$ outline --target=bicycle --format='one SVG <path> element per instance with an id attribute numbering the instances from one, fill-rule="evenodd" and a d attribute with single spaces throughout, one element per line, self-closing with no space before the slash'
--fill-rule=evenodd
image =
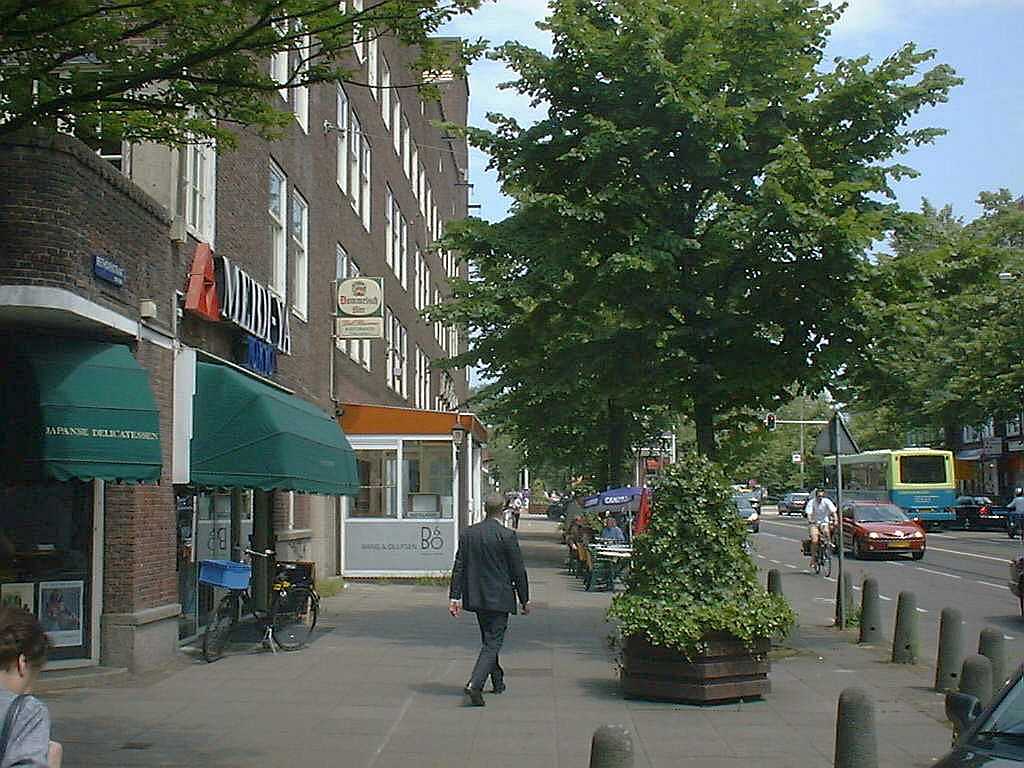
<path id="1" fill-rule="evenodd" d="M 818 538 L 818 543 L 816 555 L 812 557 L 812 569 L 816 574 L 823 573 L 825 577 L 831 576 L 832 568 L 832 558 L 831 554 L 832 544 L 829 532 L 828 523 L 817 523 L 819 533 Z"/>
<path id="2" fill-rule="evenodd" d="M 302 564 L 277 561 L 275 551 L 269 548 L 263 552 L 245 549 L 243 553 L 250 557 L 261 557 L 273 562 L 275 575 L 271 589 L 272 596 L 269 611 L 256 608 L 252 585 L 252 565 L 230 561 L 208 560 L 201 562 L 200 581 L 230 590 L 218 603 L 213 615 L 208 622 L 203 636 L 202 653 L 204 659 L 211 663 L 222 657 L 229 636 L 239 622 L 241 609 L 253 615 L 263 626 L 262 646 L 276 653 L 278 648 L 287 651 L 300 649 L 308 640 L 317 622 L 320 599 L 311 577 L 301 572 Z"/>

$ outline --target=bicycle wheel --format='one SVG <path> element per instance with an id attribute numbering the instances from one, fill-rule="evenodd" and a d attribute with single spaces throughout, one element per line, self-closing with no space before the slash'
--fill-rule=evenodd
<path id="1" fill-rule="evenodd" d="M 203 658 L 208 662 L 213 662 L 221 657 L 228 638 L 238 619 L 238 596 L 236 592 L 231 592 L 220 599 L 213 615 L 208 622 L 203 636 L 202 651 Z"/>
<path id="2" fill-rule="evenodd" d="M 277 593 L 272 601 L 270 617 L 273 641 L 284 650 L 296 650 L 307 642 L 315 626 L 318 615 L 318 599 L 313 591 L 307 587 L 293 587 Z"/>
<path id="3" fill-rule="evenodd" d="M 830 577 L 832 572 L 832 565 L 833 559 L 831 555 L 830 549 L 827 545 L 822 548 L 822 558 L 823 560 L 822 567 L 825 577 Z"/>

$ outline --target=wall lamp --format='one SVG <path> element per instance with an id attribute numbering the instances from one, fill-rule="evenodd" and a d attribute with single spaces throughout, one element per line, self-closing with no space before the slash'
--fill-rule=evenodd
<path id="1" fill-rule="evenodd" d="M 453 444 L 457 447 L 461 447 L 464 442 L 467 431 L 468 431 L 466 427 L 460 423 L 456 422 L 452 427 L 451 432 Z"/>

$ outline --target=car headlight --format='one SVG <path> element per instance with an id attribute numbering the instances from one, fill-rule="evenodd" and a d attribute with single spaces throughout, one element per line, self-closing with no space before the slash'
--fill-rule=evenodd
<path id="1" fill-rule="evenodd" d="M 874 539 L 878 539 L 880 537 L 879 533 L 875 531 L 871 531 L 868 535 L 868 538 Z"/>
<path id="2" fill-rule="evenodd" d="M 747 520 L 750 522 L 756 522 L 759 518 L 759 516 L 757 512 L 753 512 L 748 516 Z"/>
<path id="3" fill-rule="evenodd" d="M 924 538 L 924 533 L 919 530 L 916 530 L 912 535 L 913 538 Z"/>

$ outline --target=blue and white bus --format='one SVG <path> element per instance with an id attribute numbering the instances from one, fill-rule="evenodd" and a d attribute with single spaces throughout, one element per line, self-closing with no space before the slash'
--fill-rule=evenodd
<path id="1" fill-rule="evenodd" d="M 955 521 L 956 517 L 953 507 L 956 495 L 953 456 L 951 452 L 926 448 L 904 448 L 900 449 L 869 451 L 841 456 L 842 476 L 842 492 L 844 500 L 883 500 L 890 501 L 903 509 L 908 516 L 926 528 L 941 528 Z M 835 457 L 824 458 L 827 487 L 835 488 Z"/>

